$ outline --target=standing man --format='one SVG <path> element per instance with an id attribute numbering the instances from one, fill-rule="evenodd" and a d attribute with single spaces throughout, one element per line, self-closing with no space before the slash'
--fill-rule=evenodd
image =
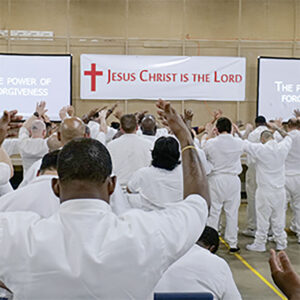
<path id="1" fill-rule="evenodd" d="M 300 130 L 298 129 L 300 124 L 300 119 L 294 119 L 296 118 L 288 120 L 288 131 L 289 135 L 292 139 L 292 145 L 285 162 L 285 186 L 287 195 L 291 202 L 291 207 L 294 213 L 293 224 L 292 230 L 296 232 L 298 240 L 298 243 L 300 243 Z"/>
<path id="2" fill-rule="evenodd" d="M 247 228 L 241 232 L 246 236 L 255 237 L 256 225 L 255 201 L 255 194 L 257 186 L 256 181 L 255 163 L 255 159 L 249 154 L 247 156 L 247 162 L 248 168 L 246 174 L 246 182 L 247 204 Z M 253 143 L 260 143 L 260 137 L 262 132 L 268 129 L 266 125 L 266 120 L 264 116 L 258 116 L 255 120 L 255 124 L 256 128 L 248 135 L 248 140 Z"/>
<path id="3" fill-rule="evenodd" d="M 272 228 L 277 250 L 284 250 L 287 246 L 287 236 L 284 230 L 285 226 L 285 209 L 286 201 L 285 180 L 285 161 L 292 144 L 292 139 L 282 130 L 274 124 L 270 125 L 275 129 L 285 138 L 279 143 L 275 141 L 272 133 L 268 130 L 262 132 L 260 144 L 244 141 L 245 145 L 245 151 L 255 158 L 256 162 L 256 176 L 257 188 L 255 196 L 257 223 L 257 228 L 254 243 L 247 245 L 246 249 L 250 251 L 266 252 L 266 244 L 270 222 Z"/>
<path id="4" fill-rule="evenodd" d="M 128 182 L 135 171 L 141 168 L 150 166 L 151 160 L 151 155 L 152 143 L 136 134 L 138 128 L 137 121 L 135 115 L 131 114 L 126 114 L 121 117 L 121 130 L 124 134 L 120 137 L 115 139 L 108 144 L 108 149 L 112 157 L 113 169 L 114 174 L 116 174 L 121 185 L 122 186 L 126 187 Z"/>
<path id="5" fill-rule="evenodd" d="M 212 168 L 211 172 L 208 177 L 211 200 L 211 208 L 207 225 L 217 230 L 218 230 L 220 215 L 223 207 L 225 212 L 226 218 L 225 239 L 228 243 L 230 247 L 230 253 L 234 253 L 239 251 L 238 242 L 238 211 L 240 204 L 241 183 L 238 175 L 242 172 L 242 168 L 240 158 L 243 152 L 243 141 L 239 138 L 235 137 L 231 134 L 232 128 L 232 123 L 228 118 L 222 117 L 217 120 L 216 126 L 217 136 L 213 138 L 213 130 L 212 126 L 209 126 L 209 131 L 205 138 L 206 139 L 203 144 L 203 148 L 207 156 L 207 160 L 211 164 Z"/>

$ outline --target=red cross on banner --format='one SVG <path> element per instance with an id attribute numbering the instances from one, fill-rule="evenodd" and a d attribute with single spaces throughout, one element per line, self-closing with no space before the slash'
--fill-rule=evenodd
<path id="1" fill-rule="evenodd" d="M 91 91 L 96 91 L 96 76 L 102 76 L 103 74 L 103 72 L 101 71 L 96 71 L 96 65 L 97 64 L 93 63 L 91 65 L 91 70 L 89 71 L 84 71 L 84 75 L 90 75 L 91 77 Z"/>

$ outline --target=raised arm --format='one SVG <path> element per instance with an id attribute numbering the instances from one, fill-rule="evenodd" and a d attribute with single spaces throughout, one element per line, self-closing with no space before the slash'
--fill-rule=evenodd
<path id="1" fill-rule="evenodd" d="M 208 188 L 208 184 L 204 168 L 201 163 L 196 149 L 189 131 L 187 127 L 180 116 L 176 111 L 171 105 L 170 103 L 162 100 L 157 101 L 158 112 L 164 125 L 168 126 L 179 140 L 181 146 L 182 156 L 183 179 L 184 185 L 184 198 L 185 198 L 192 194 L 200 194 L 206 201 L 209 208 L 210 206 L 210 198 Z"/>
<path id="2" fill-rule="evenodd" d="M 272 248 L 271 251 L 271 255 L 269 261 L 271 272 L 272 277 L 275 283 L 282 292 L 287 296 L 289 300 L 296 300 L 300 299 L 300 277 L 295 271 L 291 264 L 289 259 L 287 255 L 284 251 L 279 252 L 277 256 L 275 252 Z"/>

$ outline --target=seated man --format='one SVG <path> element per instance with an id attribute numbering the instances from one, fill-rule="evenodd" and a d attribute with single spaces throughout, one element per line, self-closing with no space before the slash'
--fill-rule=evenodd
<path id="1" fill-rule="evenodd" d="M 53 193 L 51 186 L 51 182 L 52 178 L 57 177 L 57 161 L 59 150 L 55 151 L 47 154 L 43 157 L 41 166 L 38 172 L 38 176 L 26 186 L 22 188 L 20 188 L 5 195 L 0 198 L 0 212 L 9 211 L 30 211 L 35 212 L 39 215 L 43 217 L 49 217 L 59 209 L 60 202 L 58 197 Z"/>
<path id="2" fill-rule="evenodd" d="M 219 244 L 219 239 L 218 232 L 213 228 L 206 226 L 204 231 L 196 244 L 182 257 L 176 262 L 166 271 L 156 287 L 154 292 L 208 292 L 213 294 L 215 300 L 236 300 L 241 299 L 241 297 L 235 283 L 230 269 L 226 261 L 215 254 L 217 252 Z"/>
<path id="3" fill-rule="evenodd" d="M 58 179 L 52 179 L 53 190 L 62 203 L 57 213 L 45 219 L 34 213 L 26 212 L 0 213 L 0 276 L 4 283 L 15 295 L 16 299 L 61 299 L 68 300 L 93 298 L 98 299 L 150 299 L 153 289 L 166 269 L 192 247 L 204 228 L 208 213 L 209 201 L 207 181 L 200 164 L 199 159 L 187 130 L 179 115 L 168 103 L 161 100 L 158 104 L 160 114 L 170 126 L 180 142 L 183 149 L 182 161 L 184 184 L 184 201 L 160 211 L 145 212 L 140 210 L 131 210 L 118 217 L 111 210 L 109 205 L 110 197 L 114 190 L 115 177 L 111 177 L 112 165 L 109 153 L 103 144 L 93 139 L 75 139 L 64 146 L 58 157 Z"/>

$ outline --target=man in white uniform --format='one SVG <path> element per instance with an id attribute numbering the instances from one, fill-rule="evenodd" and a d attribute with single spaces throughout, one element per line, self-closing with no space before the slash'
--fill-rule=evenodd
<path id="1" fill-rule="evenodd" d="M 53 193 L 51 185 L 52 178 L 57 177 L 57 159 L 59 150 L 55 151 L 47 154 L 43 157 L 41 166 L 39 170 L 38 175 L 31 183 L 24 187 L 11 192 L 5 195 L 0 198 L 0 212 L 9 211 L 31 211 L 36 213 L 42 217 L 49 217 L 59 209 L 60 202 L 58 197 Z"/>
<path id="2" fill-rule="evenodd" d="M 226 261 L 215 254 L 218 249 L 219 243 L 219 239 L 218 232 L 212 228 L 207 226 L 201 236 L 198 242 L 182 257 L 171 266 L 163 275 L 163 276 L 155 288 L 155 292 L 181 292 L 194 293 L 198 292 L 207 293 L 212 293 L 215 300 L 239 300 L 241 297 L 235 283 L 230 269 Z"/>
<path id="3" fill-rule="evenodd" d="M 267 130 L 262 132 L 260 144 L 244 141 L 245 145 L 244 149 L 248 153 L 256 160 L 256 176 L 257 188 L 255 196 L 257 223 L 257 228 L 254 243 L 246 246 L 247 250 L 261 252 L 265 252 L 268 232 L 271 222 L 271 225 L 277 250 L 284 250 L 287 246 L 287 238 L 284 230 L 285 224 L 285 207 L 286 203 L 285 178 L 285 161 L 292 144 L 292 139 L 283 131 L 277 127 L 276 128 L 285 137 L 279 144 L 274 140 L 272 132 Z"/>
<path id="4" fill-rule="evenodd" d="M 175 138 L 171 137 L 162 137 L 156 140 L 152 154 L 152 161 L 151 166 L 137 170 L 129 181 L 127 187 L 127 191 L 130 193 L 138 193 L 141 197 L 129 197 L 129 200 L 138 200 L 134 202 L 130 201 L 131 207 L 147 210 L 159 209 L 167 207 L 171 203 L 175 203 L 183 200 L 183 192 L 182 169 L 179 159 L 180 157 L 179 144 Z"/>
<path id="5" fill-rule="evenodd" d="M 247 164 L 248 168 L 246 174 L 246 182 L 247 204 L 247 228 L 241 232 L 246 236 L 255 237 L 256 225 L 255 201 L 255 194 L 257 186 L 256 181 L 255 162 L 254 157 L 253 159 L 249 153 L 247 156 Z M 248 135 L 248 140 L 253 143 L 260 143 L 260 137 L 262 132 L 268 129 L 266 125 L 266 120 L 264 116 L 258 116 L 255 120 L 255 124 L 256 128 Z"/>
<path id="6" fill-rule="evenodd" d="M 121 186 L 126 186 L 129 180 L 135 171 L 143 167 L 150 166 L 151 160 L 151 155 L 152 143 L 144 139 L 136 134 L 137 128 L 137 124 L 136 117 L 132 114 L 128 114 L 121 117 L 121 129 L 124 133 L 122 136 L 112 141 L 108 145 L 108 149 L 111 155 L 113 164 L 113 172 L 118 178 Z"/>
<path id="7" fill-rule="evenodd" d="M 300 132 L 299 128 L 300 120 L 294 119 L 290 119 L 288 122 L 288 131 L 289 135 L 292 139 L 292 145 L 285 162 L 285 186 L 287 193 L 288 197 L 291 202 L 291 207 L 293 211 L 294 215 L 293 222 L 294 227 L 291 229 L 296 232 L 299 244 L 300 242 Z"/>
<path id="8" fill-rule="evenodd" d="M 0 276 L 6 286 L 14 292 L 15 299 L 61 299 L 68 300 L 93 298 L 98 299 L 150 299 L 154 288 L 165 270 L 188 250 L 194 244 L 204 228 L 208 211 L 209 200 L 204 200 L 203 196 L 208 197 L 208 187 L 197 154 L 193 148 L 193 143 L 182 120 L 167 102 L 160 101 L 158 105 L 161 114 L 167 121 L 183 147 L 184 201 L 169 208 L 159 211 L 144 212 L 140 210 L 132 210 L 118 217 L 112 213 L 109 204 L 109 198 L 114 189 L 115 178 L 110 176 L 112 169 L 111 159 L 107 150 L 101 143 L 92 139 L 75 139 L 63 147 L 58 158 L 58 180 L 53 180 L 53 189 L 62 202 L 59 212 L 46 219 L 41 219 L 37 214 L 25 212 L 5 213 L 0 214 Z"/>
<path id="9" fill-rule="evenodd" d="M 203 144 L 203 148 L 207 156 L 207 160 L 212 165 L 212 170 L 208 178 L 212 203 L 207 225 L 217 230 L 218 230 L 220 215 L 223 207 L 224 208 L 226 219 L 225 235 L 224 236 L 230 247 L 230 253 L 238 252 L 240 250 L 238 246 L 238 211 L 240 204 L 240 199 L 241 183 L 238 176 L 242 171 L 240 157 L 243 152 L 243 141 L 239 138 L 235 137 L 231 134 L 232 126 L 231 121 L 227 118 L 222 117 L 218 119 L 216 125 L 217 133 L 218 135 L 214 138 L 209 139 Z M 206 138 L 210 138 L 213 134 L 212 127 Z"/>

